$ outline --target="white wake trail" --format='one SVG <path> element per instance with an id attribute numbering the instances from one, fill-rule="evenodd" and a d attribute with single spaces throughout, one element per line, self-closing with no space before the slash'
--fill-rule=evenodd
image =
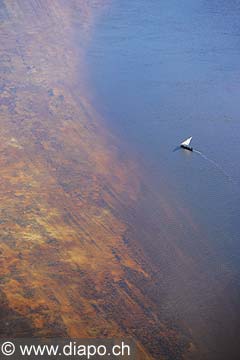
<path id="1" fill-rule="evenodd" d="M 202 157 L 202 158 L 215 166 L 215 168 L 217 168 L 229 181 L 234 182 L 230 175 L 223 169 L 221 165 L 220 165 L 216 162 L 213 160 L 209 158 L 204 154 L 201 152 L 197 150 L 193 150 L 194 153 L 196 153 Z"/>

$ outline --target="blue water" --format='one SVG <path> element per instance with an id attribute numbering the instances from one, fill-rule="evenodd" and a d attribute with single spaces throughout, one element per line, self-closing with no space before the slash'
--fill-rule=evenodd
<path id="1" fill-rule="evenodd" d="M 88 52 L 88 60 L 94 85 L 96 101 L 101 112 L 115 132 L 130 143 L 146 160 L 157 183 L 159 177 L 165 176 L 175 194 L 196 212 L 199 217 L 210 230 L 222 228 L 224 222 L 228 230 L 227 237 L 231 236 L 237 241 L 238 235 L 240 164 L 239 166 L 240 143 L 240 103 L 238 99 L 240 88 L 240 27 L 239 23 L 240 7 L 238 1 L 182 1 L 122 1 L 112 2 L 100 19 L 92 43 Z M 211 160 L 183 151 L 172 151 L 187 136 L 193 136 L 193 146 Z"/>
<path id="2" fill-rule="evenodd" d="M 240 5 L 239 1 L 210 0 L 184 0 L 180 2 L 175 0 L 123 0 L 109 2 L 98 22 L 86 58 L 90 70 L 94 102 L 111 130 L 121 139 L 129 144 L 142 160 L 150 179 L 149 185 L 161 197 L 164 185 L 177 203 L 184 204 L 191 214 L 200 231 L 195 235 L 185 219 L 179 220 L 184 230 L 179 233 L 178 241 L 182 242 L 184 252 L 191 243 L 192 261 L 199 262 L 199 272 L 205 271 L 209 280 L 209 284 L 221 283 L 221 268 L 238 277 L 240 273 L 239 211 L 240 195 L 239 189 L 240 181 L 240 97 Z M 192 305 L 194 309 L 191 314 L 195 317 L 198 306 L 208 306 L 210 313 L 213 306 L 212 298 L 203 293 L 207 287 L 200 293 L 195 293 L 208 278 L 204 280 L 192 281 L 193 291 L 191 301 L 178 293 L 176 302 L 186 302 L 185 314 Z M 177 145 L 189 136 L 193 136 L 193 146 L 200 154 L 196 152 L 191 153 L 183 150 L 174 151 Z M 222 312 L 226 315 L 228 308 L 224 309 L 224 297 L 219 302 L 223 308 Z M 206 298 L 200 305 L 193 296 Z M 229 311 L 233 318 L 238 316 L 232 307 Z M 235 290 L 239 293 L 239 284 L 234 283 Z M 218 339 L 224 339 L 224 329 Z M 233 291 L 230 284 L 227 291 Z M 216 315 L 212 321 L 218 322 Z M 201 257 L 196 255 L 199 250 Z"/>

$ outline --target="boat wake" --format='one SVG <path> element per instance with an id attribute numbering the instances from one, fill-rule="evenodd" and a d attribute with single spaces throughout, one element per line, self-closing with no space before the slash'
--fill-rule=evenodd
<path id="1" fill-rule="evenodd" d="M 221 165 L 218 164 L 218 163 L 211 159 L 201 152 L 197 150 L 193 150 L 193 152 L 199 155 L 205 160 L 212 164 L 216 168 L 230 181 L 233 183 L 234 183 L 234 181 L 230 175 L 223 169 Z"/>

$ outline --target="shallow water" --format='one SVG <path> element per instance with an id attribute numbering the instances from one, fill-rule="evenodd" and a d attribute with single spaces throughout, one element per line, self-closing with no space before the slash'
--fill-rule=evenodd
<path id="1" fill-rule="evenodd" d="M 109 127 L 141 157 L 150 179 L 148 185 L 161 198 L 164 186 L 173 199 L 191 214 L 194 224 L 190 227 L 187 216 L 180 215 L 169 225 L 164 224 L 164 218 L 160 221 L 160 231 L 172 237 L 176 236 L 175 243 L 180 244 L 184 254 L 188 254 L 195 265 L 195 272 L 201 274 L 198 279 L 192 277 L 186 280 L 186 268 L 177 280 L 167 279 L 171 286 L 166 302 L 171 311 L 182 312 L 181 318 L 202 329 L 211 328 L 203 342 L 210 344 L 213 338 L 221 342 L 227 335 L 228 329 L 235 329 L 238 319 L 239 283 L 233 279 L 238 277 L 240 269 L 239 218 L 239 198 L 240 168 L 239 164 L 240 144 L 239 138 L 240 130 L 240 105 L 239 101 L 240 77 L 239 64 L 240 60 L 239 25 L 240 6 L 238 1 L 167 1 L 122 0 L 111 2 L 98 22 L 87 56 L 94 92 L 93 98 L 98 109 L 107 121 Z M 172 258 L 152 230 L 146 248 L 151 246 L 153 258 L 165 254 L 159 264 L 169 268 Z M 192 135 L 195 152 L 191 153 L 184 150 L 173 151 L 181 141 Z M 214 303 L 211 291 L 217 296 L 217 291 L 210 289 L 214 284 L 221 294 L 219 302 Z M 199 310 L 205 325 L 200 325 L 201 320 L 190 322 Z M 221 333 L 213 337 L 218 322 L 222 328 Z M 190 290 L 189 298 L 181 292 L 180 287 Z M 148 211 L 152 211 L 150 200 L 146 200 Z M 220 357 L 213 352 L 209 358 Z M 229 341 L 235 341 L 236 332 Z M 224 301 L 226 292 L 230 298 Z M 180 272 L 177 265 L 174 273 Z M 169 297 L 174 304 L 169 305 Z M 184 287 L 185 280 L 190 282 Z M 144 209 L 140 216 L 144 217 Z"/>

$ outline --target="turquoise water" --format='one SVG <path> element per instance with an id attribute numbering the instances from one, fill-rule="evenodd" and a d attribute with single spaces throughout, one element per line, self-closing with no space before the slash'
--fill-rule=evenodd
<path id="1" fill-rule="evenodd" d="M 150 179 L 148 184 L 161 198 L 164 187 L 176 202 L 188 210 L 194 222 L 195 230 L 189 223 L 189 217 L 180 215 L 169 224 L 161 211 L 158 220 L 155 213 L 155 223 L 159 223 L 159 234 L 155 235 L 153 231 L 142 237 L 147 250 L 159 266 L 167 269 L 165 278 L 170 287 L 166 289 L 165 309 L 186 321 L 200 337 L 209 350 L 208 359 L 225 358 L 229 350 L 224 348 L 224 339 L 230 347 L 234 347 L 239 323 L 239 290 L 240 250 L 239 233 L 240 167 L 239 163 L 240 145 L 240 67 L 240 27 L 239 22 L 240 6 L 238 1 L 192 1 L 122 0 L 109 2 L 98 22 L 87 56 L 94 92 L 94 102 L 113 132 L 131 147 L 141 160 Z M 163 242 L 169 235 L 187 256 L 192 265 L 193 273 L 189 276 L 187 266 L 181 268 L 181 263 L 173 265 L 174 255 Z M 193 147 L 198 151 L 191 153 L 184 150 L 173 151 L 180 142 L 189 136 L 193 136 Z M 150 199 L 142 201 L 146 210 L 140 216 L 150 218 L 154 208 Z"/>

